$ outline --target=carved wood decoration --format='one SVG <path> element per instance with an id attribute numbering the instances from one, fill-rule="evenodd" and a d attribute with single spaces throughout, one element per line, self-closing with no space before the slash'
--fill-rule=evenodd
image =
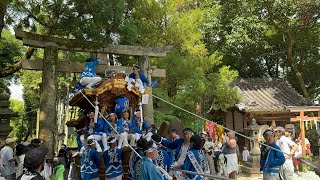
<path id="1" fill-rule="evenodd" d="M 130 102 L 130 108 L 135 109 L 139 102 L 139 100 L 142 95 L 140 91 L 133 86 L 130 92 L 127 88 L 127 83 L 125 80 L 126 74 L 122 73 L 116 73 L 111 76 L 111 78 L 104 81 L 95 89 L 83 89 L 82 91 L 84 95 L 88 98 L 93 105 L 95 104 L 96 97 L 98 97 L 100 113 L 105 111 L 110 112 L 114 111 L 115 102 L 117 98 L 124 97 L 128 98 Z M 92 106 L 82 94 L 79 91 L 74 97 L 69 100 L 69 106 L 77 106 L 86 111 L 95 110 Z"/>

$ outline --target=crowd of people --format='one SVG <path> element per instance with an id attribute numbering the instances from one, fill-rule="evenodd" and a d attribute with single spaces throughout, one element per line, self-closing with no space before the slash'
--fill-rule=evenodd
<path id="1" fill-rule="evenodd" d="M 174 178 L 179 180 L 194 179 L 198 180 L 207 178 L 201 174 L 219 175 L 223 175 L 236 180 L 238 169 L 238 147 L 234 131 L 229 131 L 224 134 L 222 143 L 217 135 L 212 140 L 207 132 L 203 131 L 199 135 L 189 128 L 184 128 L 182 137 L 179 136 L 176 129 L 170 130 L 171 138 L 169 139 L 160 136 L 154 132 L 150 132 L 151 136 L 138 135 L 136 139 L 129 139 L 133 149 L 130 156 L 127 179 L 132 180 L 170 179 Z M 5 145 L 1 148 L 0 155 L 0 170 L 1 176 L 8 180 L 15 179 L 23 180 L 32 179 L 51 179 L 55 180 L 72 179 L 72 170 L 70 170 L 69 154 L 66 145 L 62 144 L 54 160 L 53 172 L 45 161 L 49 150 L 45 147 L 41 146 L 41 139 L 35 139 L 30 142 L 24 142 L 18 145 L 13 138 L 9 137 L 5 140 Z M 263 179 L 270 180 L 283 178 L 288 180 L 292 179 L 301 150 L 301 145 L 299 139 L 292 141 L 290 132 L 281 127 L 273 129 L 267 129 L 263 134 L 266 146 L 261 146 L 261 156 L 260 163 L 263 174 Z M 105 180 L 119 180 L 123 178 L 123 163 L 122 165 L 123 153 L 122 148 L 119 144 L 120 139 L 115 134 L 108 136 L 107 140 L 108 148 L 104 150 L 101 157 L 97 149 L 98 142 L 94 137 L 85 139 L 84 145 L 81 155 L 81 179 L 90 180 L 98 180 L 99 176 L 98 171 L 102 157 L 105 164 Z M 320 176 L 320 168 L 315 168 L 315 172 Z M 245 148 L 242 154 L 246 154 L 248 150 Z"/>
<path id="2" fill-rule="evenodd" d="M 41 139 L 34 139 L 30 142 L 25 142 L 17 144 L 13 138 L 9 137 L 5 139 L 5 146 L 1 147 L 0 156 L 0 177 L 3 177 L 7 180 L 11 180 L 15 179 L 20 180 L 42 180 L 47 179 L 60 180 L 67 179 L 67 174 L 69 172 L 64 170 L 68 168 L 68 162 L 66 145 L 62 144 L 59 152 L 53 162 L 52 166 L 46 163 L 46 160 L 48 152 L 48 148 L 41 145 Z M 54 167 L 54 170 L 51 168 Z"/>
<path id="3" fill-rule="evenodd" d="M 311 153 L 310 149 L 310 144 L 309 140 L 305 137 L 306 145 L 307 146 L 303 147 L 302 146 L 300 137 L 297 137 L 293 142 L 292 138 L 294 138 L 291 131 L 280 126 L 279 126 L 274 129 L 267 129 L 263 134 L 265 141 L 266 146 L 261 146 L 261 150 L 260 165 L 264 180 L 277 180 L 279 179 L 292 180 L 295 171 L 299 175 L 301 175 L 299 171 L 300 158 L 302 158 L 302 148 L 305 148 L 307 156 Z M 319 169 L 320 171 L 320 166 L 314 165 L 316 166 L 315 170 L 316 174 L 320 176 Z"/>

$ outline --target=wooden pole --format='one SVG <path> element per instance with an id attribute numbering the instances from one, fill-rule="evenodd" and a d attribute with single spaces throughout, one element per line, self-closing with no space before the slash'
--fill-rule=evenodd
<path id="1" fill-rule="evenodd" d="M 43 140 L 43 145 L 49 149 L 48 158 L 53 158 L 54 156 L 55 139 L 56 121 L 56 115 L 57 85 L 57 73 L 56 69 L 58 56 L 58 49 L 53 47 L 46 47 L 44 50 L 44 58 L 41 89 L 40 102 L 40 106 L 39 127 L 40 125 L 39 134 L 39 138 Z"/>
<path id="2" fill-rule="evenodd" d="M 149 125 L 154 124 L 153 106 L 153 101 L 152 96 L 150 93 L 148 104 L 144 105 L 143 106 L 143 113 L 144 119 L 147 123 Z M 139 64 L 141 72 L 143 72 L 150 82 L 151 84 L 151 70 L 150 61 L 148 56 L 140 56 L 139 60 Z M 146 87 L 146 91 L 149 91 L 151 94 L 152 92 L 152 88 L 150 87 Z"/>
<path id="3" fill-rule="evenodd" d="M 305 147 L 305 127 L 304 122 L 302 119 L 300 122 L 300 127 L 301 131 L 300 135 L 302 146 L 303 147 Z M 302 156 L 305 157 L 306 157 L 306 152 L 305 148 L 302 148 Z M 301 117 L 305 116 L 304 115 L 304 111 L 301 111 L 300 114 Z"/>
<path id="4" fill-rule="evenodd" d="M 300 128 L 301 132 L 300 133 L 300 137 L 302 145 L 301 144 L 302 148 L 302 157 L 306 158 L 304 157 L 306 157 L 305 142 L 305 129 L 304 120 L 302 119 L 300 122 Z M 304 117 L 304 111 L 301 111 L 300 113 L 300 117 L 302 118 Z M 305 172 L 306 170 L 306 168 L 303 164 L 302 166 L 302 171 Z"/>

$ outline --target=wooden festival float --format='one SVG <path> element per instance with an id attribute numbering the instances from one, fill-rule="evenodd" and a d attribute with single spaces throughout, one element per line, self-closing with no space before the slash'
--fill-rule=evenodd
<path id="1" fill-rule="evenodd" d="M 102 80 L 102 82 L 97 88 L 93 89 L 82 89 L 81 92 L 76 93 L 69 101 L 69 106 L 77 106 L 85 112 L 93 111 L 95 110 L 94 106 L 97 100 L 99 102 L 98 106 L 99 106 L 100 113 L 104 114 L 104 112 L 112 112 L 116 104 L 116 99 L 122 97 L 128 98 L 130 102 L 129 106 L 131 111 L 139 106 L 139 102 L 142 96 L 141 92 L 135 87 L 133 83 L 130 92 L 128 89 L 128 82 L 125 81 L 126 75 L 125 73 L 113 73 L 110 78 L 106 80 Z M 70 121 L 66 123 L 68 127 L 75 127 L 76 129 L 80 129 L 84 128 L 89 121 L 85 113 L 76 120 Z M 128 170 L 129 159 L 131 152 L 131 148 L 123 148 L 123 153 L 122 160 L 125 177 Z M 100 153 L 101 157 L 101 161 L 99 171 L 99 175 L 100 179 L 104 179 L 105 175 L 105 167 L 102 153 Z M 74 159 L 75 165 L 80 173 L 81 155 L 77 155 Z"/>
<path id="2" fill-rule="evenodd" d="M 129 107 L 130 117 L 132 120 L 132 111 L 135 109 L 139 109 L 139 103 L 141 102 L 142 94 L 138 88 L 136 88 L 134 82 L 127 81 L 127 75 L 124 73 L 113 73 L 109 79 L 102 80 L 102 83 L 94 89 L 83 89 L 74 95 L 69 101 L 69 106 L 77 106 L 85 112 L 95 111 L 94 104 L 95 106 L 96 101 L 99 102 L 99 112 L 103 114 L 106 112 L 113 112 L 116 104 L 116 99 L 125 97 L 129 99 Z M 67 121 L 66 125 L 69 127 L 73 127 L 78 130 L 84 128 L 89 121 L 86 112 L 76 120 Z M 129 147 L 122 148 L 123 152 L 122 158 L 123 174 L 124 172 L 123 179 L 126 179 L 128 172 L 129 161 L 130 155 L 132 151 Z M 101 161 L 99 171 L 99 175 L 100 179 L 105 179 L 105 167 L 103 157 L 103 153 L 100 153 Z M 166 121 L 162 123 L 158 134 L 162 135 L 167 132 L 170 124 Z M 80 154 L 73 158 L 74 162 L 80 177 L 81 154 Z"/>

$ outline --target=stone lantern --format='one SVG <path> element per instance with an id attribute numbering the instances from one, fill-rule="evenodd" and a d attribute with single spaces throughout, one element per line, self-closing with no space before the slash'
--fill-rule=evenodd
<path id="1" fill-rule="evenodd" d="M 261 174 L 260 169 L 260 150 L 259 143 L 257 142 L 259 139 L 259 135 L 260 125 L 257 124 L 255 119 L 252 119 L 252 121 L 251 125 L 246 129 L 249 130 L 250 138 L 256 140 L 254 141 L 250 141 L 250 156 L 247 162 L 244 163 L 242 171 L 250 176 L 254 176 L 253 177 Z"/>
<path id="2" fill-rule="evenodd" d="M 17 117 L 17 114 L 13 112 L 10 108 L 10 103 L 9 101 L 10 95 L 5 92 L 1 93 L 0 94 L 0 145 L 3 145 L 6 138 L 13 129 L 10 125 L 10 118 L 15 117 Z"/>

